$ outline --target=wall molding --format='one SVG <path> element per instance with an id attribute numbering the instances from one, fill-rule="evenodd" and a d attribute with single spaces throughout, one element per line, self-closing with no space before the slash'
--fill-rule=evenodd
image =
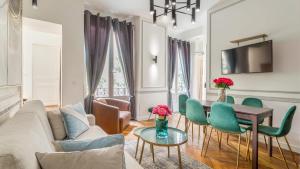
<path id="1" fill-rule="evenodd" d="M 212 65 L 211 58 L 211 28 L 212 22 L 211 24 L 212 16 L 213 14 L 217 14 L 216 13 L 231 7 L 239 4 L 248 0 L 229 0 L 231 1 L 226 1 L 222 3 L 221 3 L 216 6 L 212 8 L 208 11 L 208 18 L 207 29 L 208 27 L 207 33 L 208 31 L 207 40 L 207 75 L 208 73 L 207 80 L 206 78 L 208 84 L 207 93 L 211 93 L 209 92 L 212 91 L 218 90 L 212 86 L 212 74 L 211 69 Z M 243 92 L 261 92 L 265 93 L 282 94 L 300 94 L 300 91 L 292 91 L 272 90 L 261 90 L 241 89 L 231 89 L 232 91 Z M 290 99 L 293 100 L 297 100 L 297 104 L 298 103 L 298 99 Z M 286 98 L 282 98 L 278 97 L 278 99 L 284 99 Z M 270 97 L 266 97 L 266 98 L 270 98 Z M 272 98 L 276 98 L 274 97 L 272 97 Z"/>
<path id="2" fill-rule="evenodd" d="M 145 87 L 143 80 L 144 78 L 144 74 L 143 76 L 144 70 L 143 66 L 144 60 L 144 52 L 143 48 L 144 42 L 144 23 L 148 23 L 151 24 L 153 23 L 149 21 L 144 19 L 141 19 L 141 88 L 148 89 L 157 89 L 166 88 L 167 86 L 167 66 L 165 66 L 164 72 L 166 79 L 165 77 L 164 84 L 162 86 L 152 87 Z M 165 27 L 157 25 L 159 27 L 164 29 L 165 35 L 165 64 L 167 65 L 168 60 L 167 59 L 167 32 Z"/>
<path id="3" fill-rule="evenodd" d="M 265 96 L 250 95 L 236 94 L 230 94 L 230 96 L 234 96 L 233 97 L 242 99 L 244 98 L 256 96 L 254 97 L 267 101 L 285 102 L 290 103 L 300 103 L 300 99 L 292 98 L 275 97 Z M 217 93 L 207 92 L 207 96 L 212 96 L 214 97 L 219 95 Z"/>

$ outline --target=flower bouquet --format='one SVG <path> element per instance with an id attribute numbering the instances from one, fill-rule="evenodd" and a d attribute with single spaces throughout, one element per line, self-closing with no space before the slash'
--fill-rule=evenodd
<path id="1" fill-rule="evenodd" d="M 231 89 L 229 88 L 235 84 L 233 83 L 232 79 L 228 78 L 226 78 L 220 77 L 222 78 L 217 78 L 213 80 L 214 83 L 216 88 L 220 89 L 219 94 L 219 96 L 218 101 L 223 102 L 227 101 L 226 100 L 226 89 Z"/>
<path id="2" fill-rule="evenodd" d="M 153 108 L 152 113 L 157 115 L 156 122 L 156 137 L 160 139 L 169 137 L 168 136 L 168 121 L 167 116 L 172 115 L 172 112 L 170 108 L 166 105 L 158 105 Z"/>

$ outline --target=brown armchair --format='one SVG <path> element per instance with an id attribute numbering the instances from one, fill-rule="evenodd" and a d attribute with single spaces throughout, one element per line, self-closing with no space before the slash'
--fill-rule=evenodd
<path id="1" fill-rule="evenodd" d="M 105 99 L 98 99 L 93 101 L 93 114 L 95 115 L 96 119 L 96 125 L 100 126 L 103 130 L 109 134 L 113 134 L 120 133 L 128 126 L 131 118 L 130 107 L 130 106 L 129 102 L 121 100 L 115 99 L 107 98 Z"/>

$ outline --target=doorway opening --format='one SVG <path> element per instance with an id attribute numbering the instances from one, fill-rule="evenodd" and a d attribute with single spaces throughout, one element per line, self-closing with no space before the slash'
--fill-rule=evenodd
<path id="1" fill-rule="evenodd" d="M 62 25 L 54 23 L 28 18 L 23 17 L 23 33 L 22 42 L 23 52 L 22 50 L 23 58 L 23 99 L 30 100 L 41 100 L 45 106 L 50 107 L 59 107 L 61 104 L 61 66 L 62 44 Z"/>

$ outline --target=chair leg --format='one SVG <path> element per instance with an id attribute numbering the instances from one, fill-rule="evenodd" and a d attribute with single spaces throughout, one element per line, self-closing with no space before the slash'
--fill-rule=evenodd
<path id="1" fill-rule="evenodd" d="M 206 155 L 208 148 L 211 136 L 213 129 L 214 128 L 212 128 L 209 135 L 208 142 L 207 143 L 205 152 L 204 157 L 206 157 Z"/>
<path id="2" fill-rule="evenodd" d="M 192 126 L 194 126 L 193 122 L 191 122 L 192 128 L 192 143 L 194 139 L 194 127 Z"/>
<path id="3" fill-rule="evenodd" d="M 181 114 L 180 113 L 179 118 L 176 128 L 178 128 L 181 118 Z"/>
<path id="4" fill-rule="evenodd" d="M 277 137 L 276 136 L 276 140 L 279 148 L 280 153 L 283 158 L 287 169 L 289 169 L 286 159 L 282 151 L 282 149 L 280 145 Z"/>
<path id="5" fill-rule="evenodd" d="M 200 134 L 201 130 L 200 125 L 198 125 L 198 145 L 200 142 Z"/>
<path id="6" fill-rule="evenodd" d="M 221 149 L 222 137 L 222 132 L 220 132 L 220 136 L 219 145 L 219 151 Z"/>
<path id="7" fill-rule="evenodd" d="M 229 145 L 229 140 L 230 134 L 228 132 L 227 137 L 227 145 Z"/>
<path id="8" fill-rule="evenodd" d="M 204 146 L 205 146 L 205 142 L 207 134 L 207 132 L 205 132 L 204 135 L 204 137 L 201 150 L 201 155 L 202 157 Z M 202 127 L 205 128 L 206 131 L 206 126 Z"/>
<path id="9" fill-rule="evenodd" d="M 251 132 L 250 130 L 249 136 L 247 140 L 248 141 L 247 144 L 247 149 L 246 156 L 246 160 L 248 160 L 248 157 L 250 153 L 249 152 L 250 143 L 251 137 Z M 250 157 L 249 156 L 249 158 L 250 158 Z"/>
<path id="10" fill-rule="evenodd" d="M 285 140 L 292 155 L 292 157 L 294 161 L 297 168 L 298 168 L 298 166 L 297 162 L 295 158 L 294 152 L 293 152 L 287 139 L 286 136 L 284 136 Z"/>
<path id="11" fill-rule="evenodd" d="M 237 164 L 236 169 L 240 168 L 239 167 L 239 163 L 240 149 L 241 137 L 241 133 L 239 136 L 238 142 L 238 146 L 237 159 Z"/>
<path id="12" fill-rule="evenodd" d="M 267 140 L 266 141 L 266 136 L 264 134 L 264 140 L 266 148 L 267 149 L 268 149 Z"/>

